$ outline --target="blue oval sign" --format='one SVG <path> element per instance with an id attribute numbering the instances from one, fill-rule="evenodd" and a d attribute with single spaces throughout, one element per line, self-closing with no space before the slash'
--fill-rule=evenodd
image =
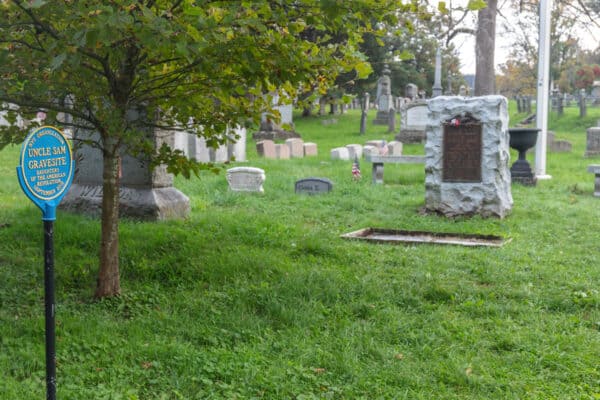
<path id="1" fill-rule="evenodd" d="M 47 201 L 55 199 L 65 192 L 68 188 L 72 177 L 73 168 L 71 148 L 64 135 L 55 128 L 46 126 L 33 131 L 26 139 L 22 147 L 20 161 L 21 171 L 26 187 L 31 194 L 42 201 Z"/>
<path id="2" fill-rule="evenodd" d="M 17 169 L 19 181 L 24 192 L 32 201 L 42 209 L 45 217 L 54 218 L 54 211 L 59 202 L 66 193 L 73 179 L 74 167 L 71 148 L 65 136 L 57 128 L 45 126 L 35 130 L 28 135 L 22 146 L 19 166 Z"/>

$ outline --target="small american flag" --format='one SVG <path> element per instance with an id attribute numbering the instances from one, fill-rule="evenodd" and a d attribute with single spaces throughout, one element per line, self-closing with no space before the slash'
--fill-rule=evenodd
<path id="1" fill-rule="evenodd" d="M 360 180 L 361 178 L 361 173 L 359 165 L 358 157 L 356 155 L 353 163 L 352 166 L 352 175 L 354 180 Z"/>

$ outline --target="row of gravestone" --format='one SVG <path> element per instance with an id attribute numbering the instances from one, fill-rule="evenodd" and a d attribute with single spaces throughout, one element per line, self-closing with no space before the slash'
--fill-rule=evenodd
<path id="1" fill-rule="evenodd" d="M 365 143 L 365 145 L 355 144 L 349 144 L 343 147 L 338 147 L 331 150 L 330 153 L 332 160 L 352 160 L 363 157 L 363 155 L 371 154 L 392 155 L 402 155 L 403 146 L 402 142 L 395 141 L 387 142 L 384 140 L 372 140 Z"/>
<path id="2" fill-rule="evenodd" d="M 251 192 L 264 193 L 263 184 L 266 178 L 264 169 L 253 167 L 235 167 L 227 170 L 226 177 L 230 190 L 237 192 Z M 331 191 L 333 187 L 332 182 L 325 178 L 310 177 L 298 180 L 295 184 L 295 193 L 312 194 L 325 193 Z"/>
<path id="3" fill-rule="evenodd" d="M 263 140 L 256 143 L 256 149 L 259 157 L 270 159 L 280 159 L 301 158 L 309 156 L 315 156 L 318 154 L 317 143 L 305 142 L 301 139 L 297 138 L 286 139 L 284 143 L 276 143 L 271 140 Z"/>

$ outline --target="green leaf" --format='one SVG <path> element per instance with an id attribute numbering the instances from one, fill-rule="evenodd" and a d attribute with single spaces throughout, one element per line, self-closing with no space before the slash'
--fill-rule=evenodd
<path id="1" fill-rule="evenodd" d="M 66 53 L 62 53 L 55 57 L 54 57 L 50 63 L 50 67 L 52 70 L 56 70 L 62 65 L 65 60 L 67 56 L 67 54 Z"/>
<path id="2" fill-rule="evenodd" d="M 476 11 L 487 7 L 487 4 L 485 0 L 469 0 L 467 7 L 469 10 Z"/>

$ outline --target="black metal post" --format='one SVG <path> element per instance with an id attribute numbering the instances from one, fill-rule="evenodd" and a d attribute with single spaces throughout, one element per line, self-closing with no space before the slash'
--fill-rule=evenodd
<path id="1" fill-rule="evenodd" d="M 46 352 L 46 383 L 47 389 L 46 400 L 56 400 L 56 362 L 55 339 L 55 311 L 54 288 L 54 259 L 53 236 L 53 221 L 44 220 L 44 257 L 45 261 L 44 266 L 45 298 L 45 330 Z"/>

